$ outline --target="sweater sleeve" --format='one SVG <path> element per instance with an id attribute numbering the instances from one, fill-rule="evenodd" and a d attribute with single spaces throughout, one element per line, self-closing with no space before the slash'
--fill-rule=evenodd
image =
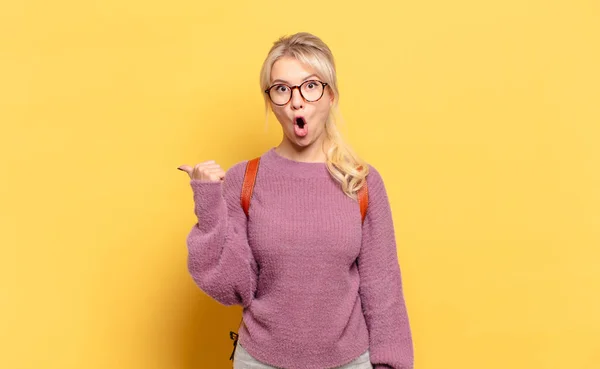
<path id="1" fill-rule="evenodd" d="M 367 179 L 369 194 L 369 203 L 366 217 L 364 221 L 361 250 L 358 259 L 358 267 L 360 278 L 360 293 L 363 310 L 369 332 L 370 352 L 371 363 L 375 369 L 413 369 L 413 343 L 402 288 L 401 274 L 398 260 L 392 215 L 386 190 L 382 178 L 375 168 L 371 167 Z"/>
<path id="2" fill-rule="evenodd" d="M 245 166 L 243 162 L 231 168 L 226 174 L 224 181 L 220 182 L 211 182 L 196 180 L 190 181 L 193 192 L 197 222 L 193 227 L 187 238 L 188 254 L 188 269 L 193 279 L 200 289 L 223 305 L 241 305 L 245 307 L 250 305 L 255 294 L 257 277 L 257 268 L 247 237 L 247 219 L 240 204 L 240 196 Z"/>

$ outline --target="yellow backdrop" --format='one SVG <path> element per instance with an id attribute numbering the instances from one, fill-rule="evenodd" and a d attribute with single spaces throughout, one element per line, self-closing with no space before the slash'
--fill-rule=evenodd
<path id="1" fill-rule="evenodd" d="M 196 288 L 186 270 L 186 236 L 194 222 L 192 198 L 186 175 L 175 169 L 181 164 L 215 159 L 225 167 L 263 152 L 278 143 L 281 132 L 274 118 L 266 125 L 257 76 L 263 59 L 275 38 L 299 31 L 315 32 L 329 44 L 337 58 L 345 136 L 358 152 L 382 172 L 393 207 L 406 297 L 414 335 L 417 369 L 595 369 L 600 367 L 600 127 L 600 3 L 596 0 L 528 1 L 377 1 L 352 5 L 345 1 L 231 1 L 227 2 L 110 0 L 101 1 L 5 1 L 0 5 L 1 239 L 0 368 L 125 368 L 229 368 L 232 343 L 227 335 L 239 322 L 240 308 L 220 306 Z"/>

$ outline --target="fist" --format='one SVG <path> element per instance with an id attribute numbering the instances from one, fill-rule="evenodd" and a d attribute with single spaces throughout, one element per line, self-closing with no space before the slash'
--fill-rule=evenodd
<path id="1" fill-rule="evenodd" d="M 225 176 L 225 171 L 213 160 L 197 164 L 193 167 L 186 165 L 182 165 L 177 169 L 184 171 L 189 175 L 190 179 L 194 179 L 199 180 L 213 182 L 218 182 L 223 180 Z"/>

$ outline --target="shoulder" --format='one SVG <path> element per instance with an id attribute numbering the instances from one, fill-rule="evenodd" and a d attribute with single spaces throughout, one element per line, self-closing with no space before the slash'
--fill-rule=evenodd
<path id="1" fill-rule="evenodd" d="M 371 164 L 367 164 L 369 169 L 369 171 L 366 177 L 367 183 L 367 184 L 369 186 L 369 190 L 371 187 L 377 188 L 378 187 L 384 187 L 384 183 L 383 178 L 381 174 L 377 168 Z"/>
<path id="2" fill-rule="evenodd" d="M 254 157 L 249 159 L 237 162 L 230 167 L 226 172 L 226 178 L 231 177 L 230 179 L 237 183 L 241 184 L 245 175 L 247 166 L 249 162 L 255 159 L 261 159 L 262 164 L 262 159 L 266 158 L 270 155 L 272 150 L 269 150 L 258 157 Z M 259 166 L 263 166 L 260 163 Z"/>
<path id="3" fill-rule="evenodd" d="M 238 192 L 241 190 L 242 184 L 244 177 L 248 160 L 244 160 L 236 163 L 231 166 L 226 172 L 225 177 L 223 184 L 227 192 L 228 191 Z"/>
<path id="4" fill-rule="evenodd" d="M 369 172 L 366 177 L 368 194 L 369 200 L 370 208 L 389 208 L 389 200 L 388 195 L 381 172 L 376 168 L 369 164 Z"/>
<path id="5" fill-rule="evenodd" d="M 245 175 L 247 166 L 250 161 L 254 159 L 245 160 L 237 162 L 234 164 L 226 171 L 224 185 L 225 183 L 226 187 L 241 188 Z"/>
<path id="6" fill-rule="evenodd" d="M 226 196 L 234 198 L 237 197 L 241 190 L 247 161 L 242 161 L 234 164 L 226 171 L 225 178 L 223 182 L 223 189 Z"/>
<path id="7" fill-rule="evenodd" d="M 248 160 L 244 160 L 236 163 L 231 166 L 226 172 L 226 177 L 232 177 L 232 179 L 237 179 L 241 180 L 241 178 L 243 178 Z"/>

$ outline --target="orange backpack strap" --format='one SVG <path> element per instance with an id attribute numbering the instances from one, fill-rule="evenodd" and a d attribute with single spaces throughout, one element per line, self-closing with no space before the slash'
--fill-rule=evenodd
<path id="1" fill-rule="evenodd" d="M 361 216 L 363 224 L 364 222 L 368 207 L 369 200 L 367 183 L 365 179 L 365 181 L 363 185 L 358 192 L 358 200 L 360 208 Z"/>
<path id="2" fill-rule="evenodd" d="M 241 197 L 241 205 L 247 217 L 248 217 L 249 213 L 250 202 L 253 192 L 258 169 L 260 160 L 260 157 L 248 161 L 247 165 L 242 186 Z"/>

